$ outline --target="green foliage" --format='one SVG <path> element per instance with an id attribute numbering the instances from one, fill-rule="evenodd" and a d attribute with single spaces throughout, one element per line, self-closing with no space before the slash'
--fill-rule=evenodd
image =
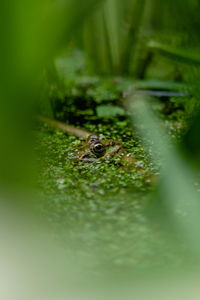
<path id="1" fill-rule="evenodd" d="M 0 4 L 0 23 L 1 39 L 0 56 L 1 60 L 0 91 L 0 118 L 1 122 L 0 136 L 2 145 L 0 159 L 1 168 L 0 181 L 9 181 L 14 178 L 17 182 L 21 176 L 27 178 L 26 174 L 29 164 L 27 161 L 32 148 L 31 144 L 32 136 L 30 130 L 34 123 L 33 121 L 36 103 L 41 99 L 43 108 L 45 112 L 52 113 L 49 103 L 46 91 L 44 91 L 43 95 L 40 99 L 41 86 L 44 70 L 46 66 L 51 68 L 55 56 L 74 36 L 89 13 L 95 9 L 100 0 L 73 1 L 69 0 L 60 1 L 42 0 L 29 0 L 9 1 L 3 0 Z"/>
<path id="2" fill-rule="evenodd" d="M 199 65 L 200 63 L 200 57 L 198 54 L 194 54 L 191 50 L 186 50 L 180 49 L 176 47 L 164 45 L 160 43 L 154 41 L 150 41 L 148 45 L 148 46 L 153 52 L 157 51 L 162 55 L 166 56 L 175 61 L 180 62 L 187 64 L 194 65 Z"/>
<path id="3" fill-rule="evenodd" d="M 99 105 L 99 107 L 98 105 L 96 109 L 97 113 L 97 116 L 101 118 L 103 117 L 105 118 L 110 117 L 114 117 L 120 115 L 124 116 L 125 114 L 125 112 L 123 108 L 117 106 L 109 105 Z"/>
<path id="4" fill-rule="evenodd" d="M 155 79 L 153 80 L 143 80 L 135 82 L 134 85 L 136 89 L 148 89 L 152 90 L 177 91 L 182 91 L 187 90 L 187 85 L 184 84 L 179 82 L 173 81 L 164 81 Z"/>
<path id="5" fill-rule="evenodd" d="M 39 182 L 37 188 L 41 197 L 37 204 L 44 219 L 50 221 L 52 227 L 58 225 L 59 233 L 63 230 L 66 240 L 70 239 L 74 248 L 82 250 L 81 246 L 85 245 L 83 256 L 91 249 L 97 249 L 95 259 L 103 247 L 103 266 L 108 264 L 137 267 L 143 269 L 152 265 L 157 266 L 158 256 L 162 270 L 166 262 L 176 266 L 183 263 L 185 256 L 179 255 L 188 248 L 192 249 L 189 256 L 199 258 L 199 180 L 195 172 L 199 172 L 199 108 L 200 90 L 199 86 L 200 66 L 199 47 L 199 1 L 193 0 L 162 1 L 158 0 L 141 1 L 137 0 L 95 0 L 73 1 L 30 0 L 4 1 L 0 4 L 1 40 L 0 55 L 1 59 L 0 124 L 1 151 L 0 156 L 0 182 L 4 190 L 13 191 L 13 187 L 31 180 L 32 165 L 33 133 L 36 111 L 75 125 L 116 140 L 122 140 L 128 152 L 132 153 L 137 160 L 135 168 L 123 170 L 118 159 L 90 165 L 86 164 L 75 164 L 71 159 L 74 149 L 79 141 L 62 133 L 42 127 L 38 129 L 37 157 L 41 165 L 37 173 Z M 165 208 L 159 210 L 160 218 L 154 218 L 155 229 L 143 212 L 147 199 L 153 204 L 152 197 L 156 204 L 153 208 L 154 217 L 160 206 Z M 149 193 L 153 190 L 148 176 L 152 173 L 157 176 L 161 173 L 162 178 L 156 190 L 156 196 Z M 160 229 L 160 219 L 166 218 L 170 239 L 176 239 L 175 243 L 168 242 L 165 232 Z M 152 104 L 142 103 L 147 94 L 154 93 L 156 98 Z M 132 112 L 129 105 L 124 109 L 126 97 L 131 95 L 132 100 L 136 105 Z M 152 109 L 161 117 L 159 123 L 151 113 Z M 129 117 L 135 114 L 135 121 L 131 127 Z M 166 92 L 165 96 L 156 94 L 155 92 Z M 179 146 L 173 145 L 172 141 L 180 142 Z M 179 242 L 176 236 L 180 237 L 185 247 Z M 171 138 L 165 136 L 164 127 Z M 141 101 L 137 102 L 138 90 Z M 138 137 L 142 137 L 143 147 Z M 143 104 L 143 109 L 137 106 Z M 177 92 L 175 95 L 168 92 Z"/>
<path id="6" fill-rule="evenodd" d="M 130 72 L 129 65 L 132 59 L 134 43 L 137 35 L 144 7 L 144 3 L 136 0 L 126 1 L 122 2 L 118 0 L 106 0 L 100 9 L 93 14 L 86 22 L 84 33 L 84 44 L 88 67 L 90 72 L 101 74 L 129 74 Z"/>

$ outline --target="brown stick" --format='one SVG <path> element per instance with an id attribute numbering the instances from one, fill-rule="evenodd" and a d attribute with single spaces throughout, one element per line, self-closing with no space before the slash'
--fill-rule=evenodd
<path id="1" fill-rule="evenodd" d="M 63 131 L 73 135 L 81 138 L 85 138 L 87 135 L 91 135 L 94 134 L 90 132 L 79 128 L 74 127 L 70 125 L 68 125 L 62 122 L 51 119 L 48 118 L 43 116 L 39 116 L 40 120 L 47 124 L 62 130 Z"/>

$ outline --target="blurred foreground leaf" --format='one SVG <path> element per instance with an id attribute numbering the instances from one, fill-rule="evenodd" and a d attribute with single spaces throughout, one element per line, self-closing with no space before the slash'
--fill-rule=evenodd
<path id="1" fill-rule="evenodd" d="M 140 95 L 135 94 L 129 101 L 128 106 L 132 113 L 133 117 L 133 121 L 137 128 L 139 133 L 148 149 L 151 149 L 152 155 L 155 162 L 161 162 L 161 179 L 158 187 L 160 197 L 159 201 L 163 203 L 165 209 L 176 229 L 193 252 L 199 257 L 200 245 L 199 233 L 200 223 L 200 197 L 193 185 L 195 181 L 196 175 L 194 171 L 191 167 L 182 157 L 170 139 L 161 127 L 159 122 L 152 111 L 149 103 Z"/>
<path id="2" fill-rule="evenodd" d="M 0 158 L 0 180 L 9 182 L 12 177 L 12 182 L 19 182 L 21 177 L 27 178 L 27 172 L 31 162 L 30 153 L 33 148 L 32 145 L 35 109 L 36 104 L 40 98 L 41 88 L 40 82 L 46 67 L 51 65 L 55 55 L 66 46 L 71 39 L 74 38 L 82 23 L 102 0 L 88 0 L 84 1 L 70 0 L 59 1 L 43 0 L 26 0 L 10 1 L 2 0 L 0 6 L 0 27 L 1 37 L 0 58 L 1 62 L 0 85 L 0 137 L 1 141 Z M 51 111 L 47 103 L 42 103 L 46 110 Z M 44 101 L 49 100 L 44 97 Z"/>

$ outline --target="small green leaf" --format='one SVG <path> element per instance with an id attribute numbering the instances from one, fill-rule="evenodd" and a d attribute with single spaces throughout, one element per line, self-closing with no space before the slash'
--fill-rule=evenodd
<path id="1" fill-rule="evenodd" d="M 161 54 L 170 58 L 171 59 L 184 63 L 189 64 L 199 65 L 200 63 L 200 56 L 189 49 L 185 50 L 176 47 L 176 48 L 171 46 L 165 45 L 154 41 L 150 41 L 148 44 L 148 47 L 154 51 L 158 51 Z"/>
<path id="2" fill-rule="evenodd" d="M 187 85 L 180 82 L 172 81 L 154 80 L 143 80 L 135 82 L 134 87 L 137 89 L 150 89 L 165 90 L 178 91 L 182 90 L 186 90 L 187 89 Z"/>
<path id="3" fill-rule="evenodd" d="M 110 105 L 101 105 L 97 106 L 96 110 L 98 118 L 99 117 L 114 117 L 118 115 L 125 115 L 125 110 L 122 108 L 118 106 Z"/>

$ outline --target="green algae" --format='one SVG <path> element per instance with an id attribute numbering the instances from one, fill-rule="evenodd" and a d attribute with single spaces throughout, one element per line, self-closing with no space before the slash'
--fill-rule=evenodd
<path id="1" fill-rule="evenodd" d="M 106 139 L 121 141 L 127 153 L 131 154 L 137 162 L 133 168 L 121 168 L 121 161 L 117 155 L 110 159 L 103 161 L 99 159 L 93 163 L 74 162 L 73 158 L 75 150 L 82 141 L 74 136 L 70 136 L 46 125 L 41 125 L 37 132 L 39 160 L 38 190 L 40 195 L 39 210 L 55 234 L 55 239 L 59 240 L 64 248 L 69 248 L 76 253 L 91 260 L 95 260 L 98 267 L 103 269 L 128 268 L 135 271 L 153 268 L 180 268 L 187 260 L 184 246 L 168 228 L 163 228 L 160 222 L 161 216 L 148 217 L 148 203 L 156 198 L 156 182 L 159 177 L 160 164 L 154 165 L 151 155 L 151 148 L 142 145 L 135 129 L 129 118 L 129 112 L 123 107 L 124 95 L 130 86 L 135 84 L 132 80 L 123 78 L 99 78 L 79 76 L 75 73 L 74 77 L 71 81 L 64 76 L 64 89 L 54 88 L 50 95 L 53 106 L 55 118 L 61 121 L 67 121 L 77 127 L 81 127 Z M 152 108 L 160 118 L 160 124 L 167 132 L 174 141 L 179 140 L 186 127 L 186 116 L 187 112 L 185 108 L 186 98 L 178 100 L 171 98 L 164 101 L 157 99 L 152 103 Z M 105 110 L 108 105 L 110 111 Z"/>
<path id="2" fill-rule="evenodd" d="M 149 219 L 145 213 L 146 201 L 154 194 L 155 184 L 148 179 L 150 174 L 159 175 L 159 167 L 152 164 L 151 157 L 146 154 L 138 138 L 126 122 L 119 123 L 108 130 L 107 125 L 86 124 L 85 128 L 98 134 L 103 132 L 105 137 L 121 140 L 127 152 L 131 152 L 139 164 L 133 169 L 121 169 L 119 161 L 115 160 L 91 163 L 74 162 L 72 157 L 77 144 L 81 141 L 73 136 L 69 136 L 48 126 L 41 125 L 37 133 L 40 171 L 38 178 L 38 188 L 40 196 L 39 209 L 42 215 L 53 231 L 56 239 L 60 241 L 64 246 L 82 256 L 87 256 L 90 261 L 95 258 L 98 262 L 98 268 L 108 269 L 125 267 L 132 270 L 141 270 L 153 267 L 157 268 L 170 267 L 179 268 L 183 262 L 183 252 L 182 245 L 177 244 L 172 235 L 163 231 Z M 124 134 L 119 135 L 119 127 Z"/>

